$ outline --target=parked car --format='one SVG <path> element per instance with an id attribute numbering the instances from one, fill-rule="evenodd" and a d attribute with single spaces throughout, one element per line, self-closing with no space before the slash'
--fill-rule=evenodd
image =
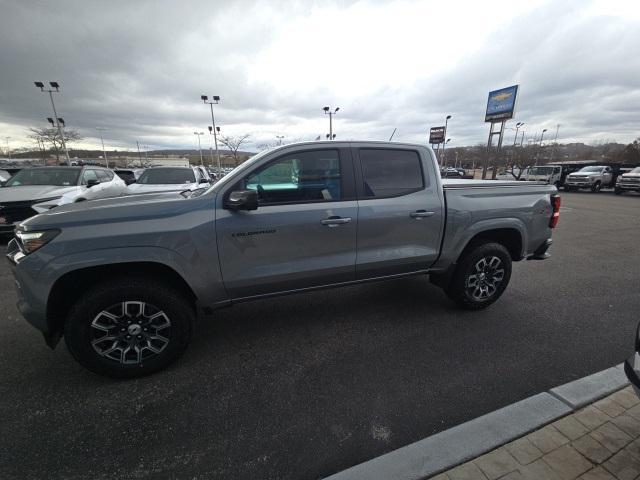
<path id="1" fill-rule="evenodd" d="M 593 192 L 599 192 L 604 187 L 613 186 L 613 174 L 611 166 L 586 166 L 576 172 L 570 173 L 566 178 L 564 184 L 564 191 L 571 191 L 581 189 L 589 189 Z"/>
<path id="2" fill-rule="evenodd" d="M 445 167 L 440 169 L 441 178 L 462 178 L 465 174 L 464 170 L 462 170 L 462 172 L 458 169 L 451 167 Z"/>
<path id="3" fill-rule="evenodd" d="M 513 261 L 547 258 L 553 229 L 559 218 L 560 199 L 554 186 L 512 181 L 441 180 L 433 150 L 420 145 L 380 142 L 311 142 L 284 146 L 258 154 L 205 191 L 154 194 L 133 203 L 126 197 L 95 201 L 85 205 L 67 205 L 22 222 L 7 248 L 19 295 L 18 308 L 25 318 L 43 333 L 47 344 L 53 348 L 62 335 L 73 357 L 93 372 L 118 377 L 134 377 L 157 371 L 174 361 L 186 348 L 193 331 L 194 317 L 212 317 L 216 309 L 243 301 L 299 291 L 428 273 L 456 304 L 471 311 L 485 308 L 500 298 L 510 281 Z"/>
<path id="4" fill-rule="evenodd" d="M 126 185 L 129 185 L 136 182 L 140 176 L 144 172 L 144 168 L 126 169 L 118 168 L 120 169 L 114 169 L 114 172 L 124 181 Z"/>
<path id="5" fill-rule="evenodd" d="M 135 194 L 150 193 L 168 191 L 176 191 L 193 190 L 207 187 L 212 183 L 209 177 L 202 172 L 201 167 L 153 167 L 145 170 L 140 176 L 135 183 L 128 185 L 126 189 L 126 194 Z"/>
<path id="6" fill-rule="evenodd" d="M 540 166 L 533 166 L 527 167 L 520 177 L 520 180 L 529 181 L 540 181 L 557 186 L 558 188 L 561 184 L 562 170 L 561 166 L 547 165 Z"/>
<path id="7" fill-rule="evenodd" d="M 109 169 L 98 167 L 77 167 L 62 166 L 58 167 L 42 167 L 24 168 L 10 178 L 0 189 L 0 233 L 12 233 L 18 223 L 37 214 L 65 204 L 121 195 L 125 188 L 125 183 Z"/>
<path id="8" fill-rule="evenodd" d="M 626 191 L 635 191 L 640 192 L 640 167 L 636 167 L 630 171 L 619 176 L 616 183 L 614 193 L 618 195 Z"/>

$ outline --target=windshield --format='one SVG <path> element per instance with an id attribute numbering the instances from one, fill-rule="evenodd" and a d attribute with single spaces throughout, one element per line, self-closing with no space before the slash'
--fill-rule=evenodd
<path id="1" fill-rule="evenodd" d="M 602 169 L 602 167 L 598 166 L 592 166 L 588 167 L 585 167 L 580 170 L 580 172 L 600 172 Z"/>
<path id="2" fill-rule="evenodd" d="M 553 168 L 555 167 L 530 167 L 528 171 L 529 175 L 549 175 L 553 173 Z"/>
<path id="3" fill-rule="evenodd" d="M 137 183 L 144 184 L 175 184 L 194 183 L 195 181 L 194 171 L 189 168 L 155 168 L 146 170 L 142 173 Z"/>
<path id="4" fill-rule="evenodd" d="M 9 187 L 37 185 L 58 186 L 72 186 L 77 184 L 80 169 L 74 168 L 60 167 L 62 168 L 30 168 L 21 170 L 8 180 L 5 186 Z"/>

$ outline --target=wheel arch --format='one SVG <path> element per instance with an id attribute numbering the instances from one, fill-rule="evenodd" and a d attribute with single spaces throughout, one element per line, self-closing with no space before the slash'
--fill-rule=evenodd
<path id="1" fill-rule="evenodd" d="M 497 243 L 502 245 L 508 250 L 513 261 L 520 261 L 523 257 L 524 246 L 522 233 L 516 228 L 508 227 L 506 228 L 498 228 L 486 230 L 477 233 L 472 237 L 468 241 L 458 257 L 457 262 L 462 258 L 472 249 L 481 244 L 488 243 Z"/>
<path id="2" fill-rule="evenodd" d="M 54 346 L 59 339 L 69 310 L 80 295 L 100 282 L 104 282 L 110 279 L 121 278 L 127 276 L 146 277 L 160 280 L 183 294 L 193 306 L 195 310 L 198 299 L 191 287 L 179 273 L 169 266 L 158 262 L 147 261 L 139 262 L 126 262 L 104 265 L 90 266 L 70 271 L 59 277 L 54 283 L 49 292 L 47 304 L 47 319 L 49 335 Z"/>

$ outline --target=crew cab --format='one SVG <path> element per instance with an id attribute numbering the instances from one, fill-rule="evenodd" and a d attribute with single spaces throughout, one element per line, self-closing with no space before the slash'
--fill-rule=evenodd
<path id="1" fill-rule="evenodd" d="M 614 178 L 612 168 L 609 166 L 586 166 L 576 172 L 570 173 L 566 178 L 564 184 L 564 191 L 571 191 L 581 189 L 589 189 L 595 193 L 599 192 L 603 187 L 613 186 Z"/>
<path id="2" fill-rule="evenodd" d="M 18 309 L 42 334 L 52 349 L 63 335 L 70 353 L 85 367 L 98 373 L 116 377 L 140 376 L 161 369 L 176 359 L 188 345 L 195 317 L 215 317 L 216 309 L 256 298 L 426 273 L 460 307 L 472 310 L 484 309 L 500 298 L 510 281 L 513 261 L 547 258 L 553 229 L 559 218 L 560 198 L 552 185 L 512 181 L 441 180 L 433 150 L 421 145 L 384 142 L 310 142 L 284 146 L 257 154 L 207 189 L 149 194 L 63 206 L 20 223 L 7 249 L 18 291 Z"/>
<path id="3" fill-rule="evenodd" d="M 618 176 L 614 191 L 614 193 L 618 195 L 628 191 L 633 191 L 640 192 L 640 167 L 636 167 L 630 171 L 619 176 Z"/>

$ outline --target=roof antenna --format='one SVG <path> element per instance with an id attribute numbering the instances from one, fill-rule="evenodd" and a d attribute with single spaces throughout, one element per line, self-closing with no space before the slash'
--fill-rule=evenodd
<path id="1" fill-rule="evenodd" d="M 397 128 L 394 128 L 394 130 L 392 134 L 389 139 L 389 141 L 391 141 L 396 132 Z"/>

